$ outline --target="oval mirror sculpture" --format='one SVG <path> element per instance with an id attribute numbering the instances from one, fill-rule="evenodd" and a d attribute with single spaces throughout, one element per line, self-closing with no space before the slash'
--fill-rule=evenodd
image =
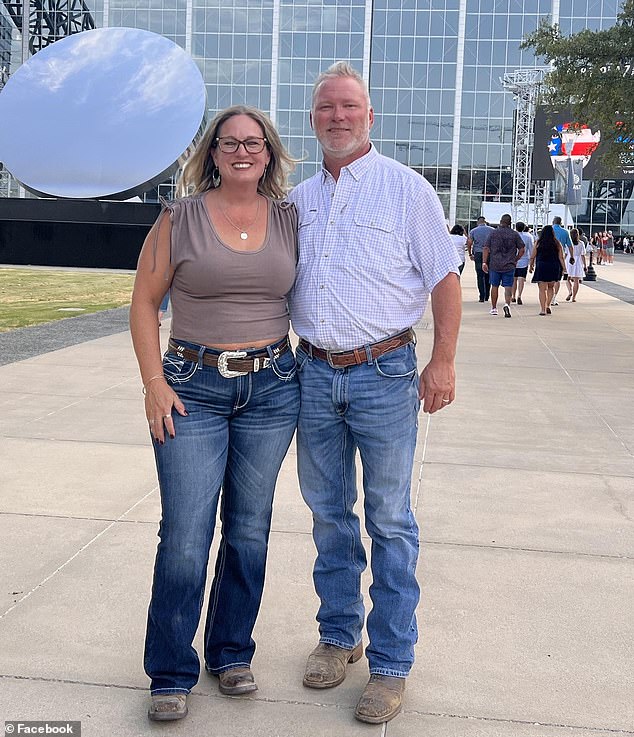
<path id="1" fill-rule="evenodd" d="M 204 122 L 206 102 L 205 85 L 197 66 L 184 50 L 164 37 L 144 30 L 125 28 L 104 28 L 79 33 L 60 40 L 35 54 L 11 76 L 0 94 L 0 160 L 24 187 L 38 195 L 72 198 L 103 198 L 126 199 L 140 194 L 166 179 L 177 167 L 178 158 L 185 152 Z"/>

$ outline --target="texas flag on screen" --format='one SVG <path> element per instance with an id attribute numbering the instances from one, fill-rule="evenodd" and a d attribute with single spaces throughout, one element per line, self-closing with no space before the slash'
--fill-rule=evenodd
<path id="1" fill-rule="evenodd" d="M 599 144 L 601 136 L 600 131 L 593 133 L 590 128 L 586 125 L 577 126 L 571 123 L 563 123 L 554 127 L 550 142 L 548 144 L 548 150 L 551 157 L 555 160 L 566 157 L 568 154 L 564 141 L 561 134 L 569 128 L 575 130 L 575 138 L 571 154 L 575 158 L 579 157 L 584 159 L 584 166 L 589 161 L 592 154 L 596 149 Z"/>

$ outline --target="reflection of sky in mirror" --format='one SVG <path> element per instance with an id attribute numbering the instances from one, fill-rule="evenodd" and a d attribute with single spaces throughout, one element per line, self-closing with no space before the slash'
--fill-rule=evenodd
<path id="1" fill-rule="evenodd" d="M 170 166 L 188 146 L 198 129 L 205 111 L 205 88 L 199 71 L 192 59 L 180 48 L 164 37 L 137 29 L 107 28 L 82 33 L 63 39 L 41 51 L 16 71 L 0 94 L 0 158 L 18 179 L 40 191 L 63 196 L 87 196 L 86 189 L 95 196 L 113 194 L 147 182 Z M 19 129 L 27 146 L 12 147 L 8 131 Z M 42 121 L 50 134 L 42 137 Z"/>

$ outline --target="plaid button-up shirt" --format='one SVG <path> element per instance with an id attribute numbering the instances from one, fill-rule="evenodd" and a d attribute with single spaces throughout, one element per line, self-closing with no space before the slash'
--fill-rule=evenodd
<path id="1" fill-rule="evenodd" d="M 296 281 L 290 296 L 290 310 L 294 332 L 314 345 L 327 350 L 348 350 L 381 340 L 415 324 L 422 317 L 433 287 L 450 272 L 458 273 L 459 259 L 449 236 L 441 203 L 431 185 L 419 174 L 399 163 L 381 155 L 372 147 L 368 153 L 342 169 L 337 181 L 324 169 L 293 189 L 288 198 L 297 205 L 299 216 L 299 260 Z"/>

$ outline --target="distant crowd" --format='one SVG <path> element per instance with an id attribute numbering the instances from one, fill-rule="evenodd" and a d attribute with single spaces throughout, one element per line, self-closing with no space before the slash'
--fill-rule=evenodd
<path id="1" fill-rule="evenodd" d="M 568 293 L 564 301 L 576 302 L 580 286 L 590 266 L 613 266 L 615 248 L 620 248 L 626 253 L 634 253 L 634 239 L 626 235 L 614 237 L 612 231 L 596 232 L 588 238 L 582 229 L 563 227 L 561 217 L 554 217 L 552 224 L 539 229 L 535 237 L 530 226 L 518 221 L 512 229 L 511 215 L 503 215 L 497 228 L 490 226 L 483 217 L 478 218 L 477 225 L 468 232 L 458 223 L 449 230 L 462 263 L 461 274 L 467 255 L 474 262 L 480 303 L 490 302 L 490 314 L 496 316 L 499 287 L 504 289 L 503 313 L 506 318 L 512 317 L 511 304 L 523 305 L 523 291 L 529 272 L 533 275 L 531 281 L 539 286 L 540 316 L 552 315 L 551 307 L 559 305 L 557 298 L 562 280 L 566 284 Z"/>

